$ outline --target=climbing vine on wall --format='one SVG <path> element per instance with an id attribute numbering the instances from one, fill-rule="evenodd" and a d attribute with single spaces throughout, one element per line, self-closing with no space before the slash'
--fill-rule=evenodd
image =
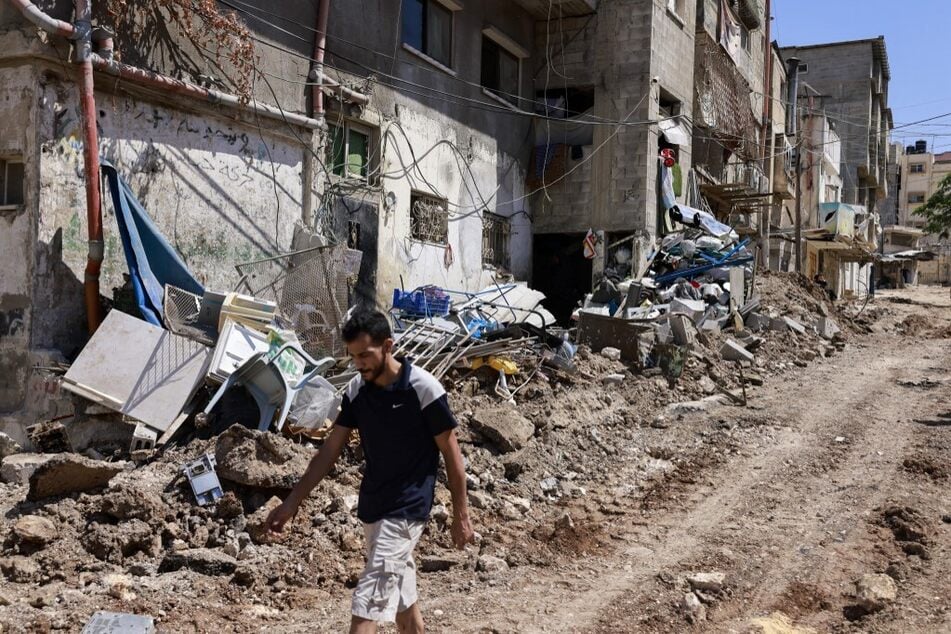
<path id="1" fill-rule="evenodd" d="M 257 60 L 254 42 L 245 23 L 233 11 L 223 11 L 214 0 L 156 0 L 145 3 L 132 0 L 106 0 L 107 10 L 115 25 L 117 54 L 136 52 L 134 56 L 147 57 L 154 52 L 165 56 L 179 72 L 190 73 L 198 79 L 209 72 L 189 51 L 183 50 L 175 31 L 186 39 L 203 59 L 212 65 L 220 76 L 206 79 L 212 83 L 228 83 L 242 101 L 247 102 L 251 100 Z"/>

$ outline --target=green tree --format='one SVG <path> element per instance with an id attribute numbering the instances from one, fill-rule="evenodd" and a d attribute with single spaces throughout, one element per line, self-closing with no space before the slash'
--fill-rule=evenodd
<path id="1" fill-rule="evenodd" d="M 931 234 L 937 235 L 943 239 L 947 239 L 951 234 L 951 174 L 943 178 L 934 194 L 921 206 L 914 210 L 915 215 L 922 216 L 926 219 L 925 232 Z"/>

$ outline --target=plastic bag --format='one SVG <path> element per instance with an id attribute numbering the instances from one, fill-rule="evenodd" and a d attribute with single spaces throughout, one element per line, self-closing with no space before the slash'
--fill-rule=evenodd
<path id="1" fill-rule="evenodd" d="M 328 420 L 333 421 L 336 417 L 342 399 L 335 388 L 323 377 L 317 376 L 309 380 L 297 393 L 288 415 L 288 420 L 293 427 L 308 429 L 319 429 L 325 425 Z"/>

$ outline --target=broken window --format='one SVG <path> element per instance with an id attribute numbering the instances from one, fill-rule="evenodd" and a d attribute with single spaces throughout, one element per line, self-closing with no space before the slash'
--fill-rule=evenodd
<path id="1" fill-rule="evenodd" d="M 7 158 L 0 158 L 0 206 L 12 206 L 24 204 L 24 164 L 21 159 Z"/>
<path id="2" fill-rule="evenodd" d="M 402 17 L 402 43 L 442 64 L 447 67 L 451 67 L 452 55 L 452 32 L 453 16 L 451 10 L 436 0 L 403 0 L 401 9 Z"/>
<path id="3" fill-rule="evenodd" d="M 411 197 L 411 237 L 416 240 L 444 245 L 448 243 L 448 204 L 446 200 L 414 192 Z"/>
<path id="4" fill-rule="evenodd" d="M 349 121 L 343 121 L 338 125 L 328 124 L 328 141 L 326 145 L 325 161 L 327 169 L 333 174 L 342 178 L 357 179 L 365 182 L 369 180 L 370 174 L 370 152 L 371 138 L 370 129 Z"/>
<path id="5" fill-rule="evenodd" d="M 519 91 L 519 59 L 507 50 L 491 39 L 484 36 L 482 43 L 482 67 L 481 82 L 482 86 L 503 99 L 512 103 L 517 103 Z"/>
<path id="6" fill-rule="evenodd" d="M 485 211 L 483 215 L 483 236 L 482 249 L 483 263 L 490 266 L 501 267 L 508 267 L 508 261 L 510 226 L 510 220 L 502 216 Z"/>

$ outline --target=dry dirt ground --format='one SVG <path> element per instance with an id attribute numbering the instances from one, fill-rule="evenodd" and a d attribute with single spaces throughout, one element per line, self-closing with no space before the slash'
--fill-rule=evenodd
<path id="1" fill-rule="evenodd" d="M 755 368 L 765 385 L 748 387 L 748 406 L 714 405 L 700 411 L 668 406 L 704 395 L 693 384 L 706 374 L 697 360 L 674 391 L 660 378 L 628 377 L 623 388 L 603 388 L 597 375 L 619 370 L 595 354 L 582 366 L 592 379 L 527 388 L 518 408 L 536 427 L 535 442 L 520 458 L 492 454 L 467 423 L 472 411 L 492 403 L 493 397 L 452 395 L 463 422 L 462 443 L 473 473 L 474 521 L 483 541 L 459 557 L 450 553 L 445 521 L 433 520 L 419 547 L 421 609 L 431 632 L 951 632 L 951 303 L 947 289 L 923 287 L 882 293 L 848 326 L 844 314 L 836 317 L 849 332 L 845 349 L 816 356 L 817 337 L 778 336 L 764 345 Z M 55 519 L 62 535 L 53 545 L 32 555 L 20 582 L 0 576 L 0 632 L 78 630 L 95 608 L 153 614 L 163 632 L 344 632 L 349 618 L 349 586 L 360 566 L 361 533 L 347 501 L 359 479 L 355 462 L 343 467 L 304 507 L 285 543 L 242 550 L 235 575 L 162 570 L 158 563 L 175 541 L 221 549 L 234 522 L 193 508 L 186 491 L 168 484 L 179 462 L 204 448 L 198 440 L 124 476 L 138 478 L 133 491 L 154 487 L 158 519 L 104 519 L 106 496 L 85 495 L 34 505 L 23 502 L 24 487 L 0 490 L 0 508 L 7 523 L 28 512 Z M 894 579 L 898 596 L 879 611 L 866 614 L 853 595 L 855 579 L 880 572 Z M 689 574 L 722 572 L 724 579 L 699 592 L 693 613 L 684 607 Z M 814 301 L 777 283 L 763 297 L 773 303 Z M 119 534 L 124 551 L 93 554 L 89 547 Z M 271 494 L 237 490 L 247 514 Z M 158 543 L 137 545 L 120 536 L 134 528 Z M 549 479 L 557 480 L 557 491 L 544 492 Z M 18 548 L 8 535 L 6 554 Z M 719 376 L 734 387 L 735 376 Z M 125 575 L 118 586 L 108 577 Z"/>
<path id="2" fill-rule="evenodd" d="M 889 313 L 841 355 L 771 382 L 751 395 L 748 410 L 726 407 L 674 423 L 688 426 L 702 441 L 683 450 L 696 453 L 695 468 L 676 469 L 645 492 L 629 491 L 622 471 L 614 481 L 623 504 L 601 530 L 612 539 L 605 552 L 566 556 L 552 568 L 518 567 L 498 586 L 460 587 L 447 579 L 425 577 L 421 587 L 426 613 L 435 629 L 446 631 L 719 632 L 774 631 L 951 632 L 951 378 L 951 305 L 946 288 L 920 288 L 881 292 L 872 306 L 886 306 Z M 688 625 L 682 607 L 685 574 L 699 571 L 726 572 L 725 589 L 707 605 L 706 620 Z M 853 582 L 865 573 L 887 573 L 897 580 L 898 599 L 879 613 L 859 616 L 852 600 Z M 717 429 L 754 428 L 731 446 L 702 442 Z M 934 328 L 911 336 L 897 334 L 904 324 L 918 322 L 919 315 Z M 898 535 L 890 526 L 910 524 L 917 529 Z"/>

